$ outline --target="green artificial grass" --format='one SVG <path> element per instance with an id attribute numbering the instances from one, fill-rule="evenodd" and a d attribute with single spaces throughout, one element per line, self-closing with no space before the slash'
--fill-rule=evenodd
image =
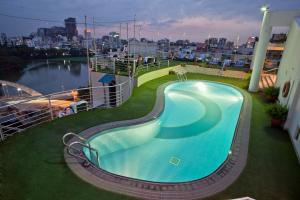
<path id="1" fill-rule="evenodd" d="M 134 199 L 132 198 L 98 189 L 82 181 L 74 175 L 64 162 L 63 153 L 63 145 L 61 139 L 64 134 L 71 131 L 76 133 L 93 126 L 103 123 L 118 120 L 137 118 L 145 115 L 152 110 L 156 97 L 156 90 L 158 86 L 168 81 L 176 80 L 176 75 L 170 75 L 149 82 L 134 90 L 133 95 L 130 100 L 118 108 L 108 109 L 99 109 L 81 113 L 52 121 L 27 130 L 10 138 L 0 143 L 0 199 L 7 200 L 36 200 L 40 199 L 47 200 L 65 200 L 69 199 L 76 200 L 94 200 Z M 266 105 L 259 95 L 253 94 L 253 105 L 251 131 L 248 160 L 247 166 L 236 182 L 224 191 L 208 199 L 225 199 L 249 196 L 256 199 L 300 199 L 299 187 L 300 183 L 300 167 L 291 143 L 286 132 L 269 127 L 269 118 L 264 112 Z M 241 88 L 245 88 L 247 84 L 246 80 L 235 79 L 197 74 L 189 74 L 188 79 L 202 79 L 229 83 Z"/>

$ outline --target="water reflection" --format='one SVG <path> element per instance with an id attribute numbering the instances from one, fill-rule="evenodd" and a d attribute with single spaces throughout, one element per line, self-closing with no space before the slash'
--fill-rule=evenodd
<path id="1" fill-rule="evenodd" d="M 59 61 L 53 61 L 33 62 L 27 65 L 25 69 L 19 74 L 19 78 L 15 76 L 14 72 L 8 72 L 2 79 L 22 84 L 34 89 L 44 94 L 47 94 L 57 92 L 64 90 L 69 90 L 80 87 L 86 87 L 88 84 L 88 71 L 86 63 L 80 62 L 73 62 L 69 60 L 63 60 Z"/>

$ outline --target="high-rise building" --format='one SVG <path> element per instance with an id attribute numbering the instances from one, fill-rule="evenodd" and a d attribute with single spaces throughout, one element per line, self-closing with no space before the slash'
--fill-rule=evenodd
<path id="1" fill-rule="evenodd" d="M 74 36 L 78 36 L 78 33 L 76 23 L 76 18 L 67 18 L 66 20 L 65 18 L 65 23 L 66 35 L 69 41 L 71 41 L 72 40 Z"/>
<path id="2" fill-rule="evenodd" d="M 218 46 L 218 38 L 209 38 L 208 41 L 208 46 L 211 48 L 217 48 Z"/>
<path id="3" fill-rule="evenodd" d="M 66 28 L 62 27 L 54 26 L 50 28 L 49 31 L 50 37 L 54 38 L 55 37 L 60 36 L 58 35 L 62 36 L 66 36 Z"/>
<path id="4" fill-rule="evenodd" d="M 7 39 L 6 33 L 1 33 L 0 44 L 3 45 L 7 45 L 8 40 Z"/>
<path id="5" fill-rule="evenodd" d="M 219 38 L 218 44 L 218 48 L 220 49 L 224 49 L 224 48 L 226 44 L 227 39 L 225 38 Z"/>
<path id="6" fill-rule="evenodd" d="M 38 28 L 37 31 L 37 36 L 42 38 L 43 39 L 44 39 L 49 36 L 49 28 Z"/>
<path id="7" fill-rule="evenodd" d="M 234 48 L 234 42 L 230 41 L 227 41 L 225 46 L 225 50 L 226 49 L 230 50 Z"/>
<path id="8" fill-rule="evenodd" d="M 91 39 L 92 37 L 92 31 L 89 29 L 85 29 L 84 32 L 84 37 L 88 39 Z"/>

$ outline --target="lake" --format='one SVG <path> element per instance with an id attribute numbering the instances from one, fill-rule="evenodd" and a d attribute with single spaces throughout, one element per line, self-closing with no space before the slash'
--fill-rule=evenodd
<path id="1" fill-rule="evenodd" d="M 51 60 L 37 61 L 33 61 L 26 66 L 23 70 L 17 72 L 13 71 L 7 72 L 0 72 L 0 79 L 9 81 L 16 82 L 29 87 L 43 94 L 48 94 L 68 90 L 74 89 L 80 87 L 87 87 L 89 78 L 88 77 L 88 70 L 86 62 L 82 61 L 75 61 L 71 58 L 72 59 L 58 60 Z"/>

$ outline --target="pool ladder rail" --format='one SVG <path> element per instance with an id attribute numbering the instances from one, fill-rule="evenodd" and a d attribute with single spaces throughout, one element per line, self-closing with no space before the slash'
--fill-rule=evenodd
<path id="1" fill-rule="evenodd" d="M 177 69 L 173 71 L 176 73 L 176 74 L 179 81 L 186 81 L 187 79 L 187 75 L 185 74 L 187 74 L 186 70 L 182 69 Z"/>
<path id="2" fill-rule="evenodd" d="M 97 150 L 95 148 L 91 147 L 90 143 L 84 138 L 74 133 L 66 133 L 62 138 L 63 143 L 67 149 L 68 154 L 69 154 L 74 157 L 78 158 L 88 163 L 94 164 L 95 165 L 99 167 L 100 165 L 99 154 Z M 90 157 L 90 161 L 83 153 L 83 148 L 87 148 L 89 151 Z M 69 143 L 67 140 L 68 137 L 71 136 L 77 140 L 74 141 Z M 80 147 L 82 148 L 77 148 Z"/>

